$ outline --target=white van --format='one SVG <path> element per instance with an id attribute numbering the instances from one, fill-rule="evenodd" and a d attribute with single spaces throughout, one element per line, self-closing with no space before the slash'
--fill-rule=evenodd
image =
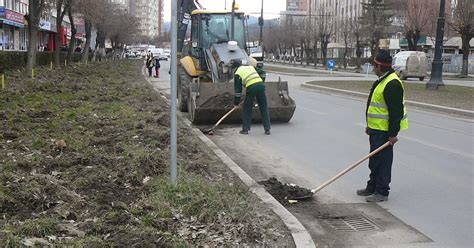
<path id="1" fill-rule="evenodd" d="M 425 52 L 413 51 L 403 51 L 396 54 L 393 58 L 392 64 L 394 69 L 397 73 L 400 79 L 404 80 L 410 77 L 419 78 L 420 81 L 423 81 L 426 75 L 427 71 L 427 60 Z"/>

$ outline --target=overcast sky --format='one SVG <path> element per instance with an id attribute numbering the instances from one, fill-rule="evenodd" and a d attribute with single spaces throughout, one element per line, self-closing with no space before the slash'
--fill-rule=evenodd
<path id="1" fill-rule="evenodd" d="M 286 0 L 263 0 L 264 4 L 264 18 L 275 18 L 277 14 L 281 11 L 285 10 L 286 4 Z M 261 8 L 261 0 L 236 0 L 236 3 L 240 5 L 240 9 L 246 13 L 254 15 L 259 15 Z M 227 9 L 230 9 L 233 0 L 199 0 L 202 6 L 207 9 L 224 9 L 227 2 Z M 164 4 L 165 16 L 165 21 L 171 21 L 171 0 L 166 0 Z"/>

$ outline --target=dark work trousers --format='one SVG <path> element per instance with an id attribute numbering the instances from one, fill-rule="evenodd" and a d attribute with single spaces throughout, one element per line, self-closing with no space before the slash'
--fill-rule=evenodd
<path id="1" fill-rule="evenodd" d="M 152 71 L 153 67 L 146 67 L 148 68 L 148 73 L 150 78 L 152 75 Z"/>
<path id="2" fill-rule="evenodd" d="M 246 88 L 246 93 L 244 102 L 243 107 L 243 130 L 250 130 L 251 124 L 252 115 L 252 111 L 255 99 L 256 98 L 262 118 L 262 122 L 265 130 L 270 130 L 271 127 L 265 91 L 265 87 L 264 83 L 256 83 Z"/>
<path id="3" fill-rule="evenodd" d="M 369 191 L 374 192 L 388 197 L 390 188 L 389 185 L 391 181 L 391 173 L 393 158 L 393 146 L 390 145 L 378 153 L 373 156 L 369 159 L 370 179 L 368 180 L 366 189 Z M 388 132 L 381 131 L 375 130 L 369 130 L 370 152 L 374 151 L 388 141 Z"/>

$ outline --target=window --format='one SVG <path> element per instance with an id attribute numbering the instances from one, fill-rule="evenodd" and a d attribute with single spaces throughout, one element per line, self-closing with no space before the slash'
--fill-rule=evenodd
<path id="1" fill-rule="evenodd" d="M 226 15 L 212 14 L 214 15 L 209 15 L 206 19 L 202 21 L 203 41 L 202 48 L 209 48 L 212 43 L 221 43 L 226 42 L 230 40 L 231 32 L 231 15 Z M 238 42 L 239 47 L 244 48 L 245 44 L 245 34 L 244 21 L 242 16 L 236 14 L 235 18 L 234 29 L 234 40 Z"/>

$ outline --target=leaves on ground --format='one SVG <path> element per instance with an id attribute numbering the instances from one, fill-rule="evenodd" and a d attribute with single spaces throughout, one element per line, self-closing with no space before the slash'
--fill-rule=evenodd
<path id="1" fill-rule="evenodd" d="M 0 243 L 7 247 L 39 245 L 43 246 L 58 245 L 95 247 L 110 246 L 138 247 L 163 246 L 277 246 L 293 246 L 291 236 L 280 220 L 253 195 L 242 184 L 191 132 L 186 126 L 180 123 L 178 130 L 178 157 L 179 175 L 177 187 L 171 186 L 169 178 L 170 141 L 169 136 L 169 107 L 162 99 L 144 80 L 140 73 L 141 61 L 120 61 L 71 66 L 65 69 L 51 71 L 40 67 L 37 78 L 33 80 L 22 76 L 21 71 L 7 73 L 7 88 L 0 93 L 0 162 Z"/>

